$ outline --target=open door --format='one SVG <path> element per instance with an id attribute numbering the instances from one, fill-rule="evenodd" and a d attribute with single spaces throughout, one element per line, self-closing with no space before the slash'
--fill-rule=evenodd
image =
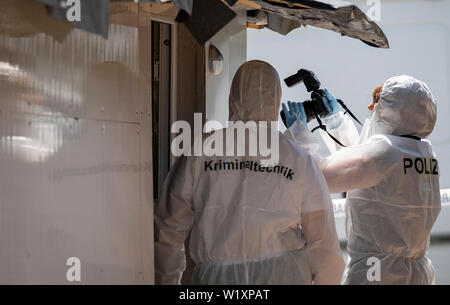
<path id="1" fill-rule="evenodd" d="M 172 67 L 172 25 L 167 23 L 152 21 L 151 25 L 152 41 L 152 100 L 153 160 L 153 182 L 155 205 L 157 203 L 165 178 L 169 170 L 171 161 L 170 146 L 171 135 L 170 130 L 171 125 L 172 97 L 171 91 L 172 85 L 171 79 L 172 75 L 171 71 Z"/>

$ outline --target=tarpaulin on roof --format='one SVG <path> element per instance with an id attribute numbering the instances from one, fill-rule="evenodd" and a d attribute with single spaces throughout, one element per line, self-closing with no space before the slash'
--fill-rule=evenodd
<path id="1" fill-rule="evenodd" d="M 93 33 L 99 34 L 106 38 L 108 37 L 109 19 L 109 0 L 81 1 L 80 2 L 82 17 L 80 21 L 69 21 L 67 18 L 67 10 L 72 7 L 67 3 L 73 3 L 76 1 L 47 0 L 37 0 L 48 5 L 49 15 L 60 20 L 71 23 L 74 26 Z"/>
<path id="2" fill-rule="evenodd" d="M 246 9 L 254 12 L 247 17 L 255 19 L 255 15 L 260 20 L 265 20 L 262 25 L 272 30 L 285 35 L 304 24 L 334 31 L 353 38 L 359 39 L 372 46 L 386 48 L 390 47 L 388 41 L 381 28 L 356 6 L 343 1 L 335 0 L 324 0 L 320 1 L 308 0 L 226 0 L 134 0 L 80 0 L 82 15 L 81 21 L 67 21 L 67 11 L 71 8 L 68 4 L 76 1 L 50 0 L 37 0 L 48 5 L 50 15 L 61 20 L 68 22 L 77 27 L 103 36 L 107 39 L 109 20 L 109 2 L 170 3 L 181 9 L 177 21 L 185 24 L 199 43 L 203 44 L 219 31 L 223 27 L 237 15 L 232 11 L 242 9 L 242 3 L 252 3 L 254 7 Z"/>
<path id="3" fill-rule="evenodd" d="M 389 48 L 389 44 L 387 39 L 381 28 L 356 6 L 343 1 L 333 0 L 316 1 L 308 0 L 291 0 L 287 1 L 273 0 L 250 0 L 261 6 L 261 10 L 268 14 L 268 22 L 267 27 L 284 35 L 296 28 L 302 25 L 308 25 L 334 31 L 353 38 L 359 39 L 372 46 L 385 48 Z"/>
<path id="4" fill-rule="evenodd" d="M 232 10 L 220 0 L 195 0 L 193 7 L 192 14 L 190 15 L 182 11 L 177 15 L 176 21 L 183 22 L 195 38 L 199 44 L 203 44 L 211 38 L 227 24 L 236 17 L 236 13 Z"/>

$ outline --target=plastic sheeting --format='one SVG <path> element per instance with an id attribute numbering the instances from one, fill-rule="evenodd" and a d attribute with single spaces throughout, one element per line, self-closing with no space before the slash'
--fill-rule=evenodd
<path id="1" fill-rule="evenodd" d="M 225 26 L 227 24 L 236 17 L 236 13 L 232 10 L 220 0 L 196 0 L 193 6 L 192 14 L 190 15 L 182 10 L 178 15 L 176 21 L 184 23 L 199 44 L 203 45 Z"/>
<path id="2" fill-rule="evenodd" d="M 343 35 L 358 39 L 371 46 L 385 48 L 389 48 L 388 40 L 379 26 L 365 15 L 356 5 L 352 5 L 342 1 L 334 0 L 314 1 L 308 0 L 273 1 L 269 0 L 250 0 L 261 7 L 261 11 L 267 14 L 267 22 L 266 27 L 284 35 L 301 26 L 309 25 L 337 32 Z M 201 44 L 208 40 L 234 17 L 233 12 L 223 4 L 221 0 L 196 1 L 192 0 L 139 0 L 134 2 L 147 3 L 151 2 L 158 3 L 171 3 L 182 10 L 181 14 L 177 20 L 186 24 L 196 39 Z M 106 38 L 108 37 L 109 9 L 110 2 L 133 2 L 129 0 L 109 0 L 81 1 L 83 17 L 80 21 L 69 22 L 66 17 L 69 7 L 64 1 L 56 0 L 37 0 L 48 5 L 50 15 L 60 20 L 66 21 L 79 28 L 101 35 Z M 226 1 L 231 8 L 235 8 L 236 1 Z M 220 8 L 213 10 L 209 7 Z M 199 13 L 195 14 L 195 8 Z"/>
<path id="3" fill-rule="evenodd" d="M 314 1 L 290 0 L 291 6 L 279 3 L 271 3 L 270 1 L 256 0 L 251 1 L 261 5 L 263 11 L 267 12 L 269 21 L 267 27 L 274 31 L 278 32 L 285 35 L 294 29 L 304 25 L 309 25 L 337 32 L 343 35 L 358 39 L 371 46 L 385 48 L 389 48 L 388 40 L 382 30 L 376 23 L 372 21 L 355 5 L 350 5 L 346 2 L 331 0 L 333 1 Z M 307 9 L 294 6 L 296 4 L 303 5 L 311 7 Z"/>

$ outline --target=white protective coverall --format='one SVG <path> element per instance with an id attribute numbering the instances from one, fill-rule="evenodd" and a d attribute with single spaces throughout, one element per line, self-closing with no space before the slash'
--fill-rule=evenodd
<path id="1" fill-rule="evenodd" d="M 347 192 L 347 226 L 349 262 L 344 277 L 344 284 L 433 284 L 435 279 L 435 271 L 430 261 L 425 256 L 429 246 L 430 232 L 439 214 L 441 207 L 438 164 L 430 142 L 424 139 L 433 131 L 436 120 L 436 103 L 428 87 L 422 82 L 408 76 L 398 76 L 386 81 L 371 120 L 367 120 L 359 139 L 356 128 L 351 119 L 341 112 L 324 119 L 330 133 L 348 147 L 342 148 L 328 157 L 319 161 L 331 193 Z M 302 123 L 297 121 L 288 131 L 298 144 L 307 143 L 304 147 L 314 154 L 316 150 L 314 137 Z M 324 132 L 323 138 L 331 152 L 339 148 Z M 380 276 L 378 279 L 374 261 L 380 260 Z M 414 136 L 421 139 L 408 138 L 403 136 Z"/>
<path id="2" fill-rule="evenodd" d="M 243 156 L 181 157 L 175 162 L 165 182 L 160 200 L 156 210 L 156 222 L 155 267 L 157 284 L 178 284 L 185 269 L 184 243 L 190 231 L 190 254 L 195 264 L 191 282 L 197 284 L 339 284 L 345 267 L 337 237 L 331 201 L 325 179 L 311 155 L 275 129 L 279 137 L 279 167 L 262 166 L 260 157 Z M 281 89 L 278 74 L 272 66 L 262 61 L 250 61 L 241 66 L 234 78 L 229 99 L 230 121 L 277 121 L 281 97 Z M 208 145 L 211 140 L 211 136 L 204 140 Z"/>

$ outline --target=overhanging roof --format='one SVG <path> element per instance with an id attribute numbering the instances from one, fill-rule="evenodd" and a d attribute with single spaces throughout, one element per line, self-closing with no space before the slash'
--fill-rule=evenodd
<path id="1" fill-rule="evenodd" d="M 248 26 L 260 28 L 265 27 L 285 35 L 291 31 L 301 26 L 313 26 L 337 32 L 350 37 L 358 39 L 374 47 L 388 48 L 389 44 L 385 35 L 379 26 L 365 15 L 358 7 L 339 0 L 324 0 L 320 1 L 306 0 L 134 0 L 81 0 L 82 10 L 84 14 L 81 22 L 71 22 L 74 26 L 108 37 L 109 9 L 110 2 L 171 3 L 180 9 L 177 21 L 185 23 L 198 42 L 202 44 L 209 39 L 236 16 L 235 11 L 247 10 Z M 37 0 L 48 5 L 50 14 L 54 17 L 67 22 L 66 15 L 67 7 L 61 6 L 62 0 Z"/>
<path id="2" fill-rule="evenodd" d="M 315 1 L 303 0 L 292 0 L 288 1 L 276 0 L 250 0 L 261 6 L 261 10 L 268 15 L 266 27 L 282 34 L 286 34 L 302 25 L 309 25 L 337 32 L 350 37 L 358 39 L 372 46 L 376 47 L 389 48 L 389 44 L 387 38 L 379 26 L 355 5 L 352 5 L 342 1 L 332 0 Z"/>

